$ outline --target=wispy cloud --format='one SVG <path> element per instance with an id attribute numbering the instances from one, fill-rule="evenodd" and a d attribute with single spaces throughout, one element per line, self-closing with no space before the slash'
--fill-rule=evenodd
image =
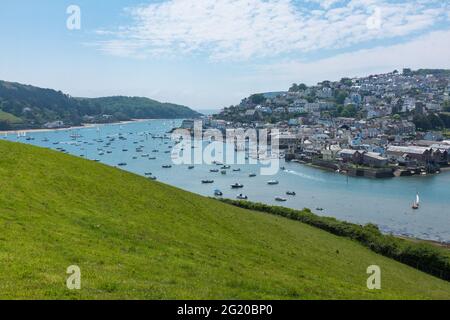
<path id="1" fill-rule="evenodd" d="M 315 51 L 347 48 L 375 40 L 408 36 L 431 29 L 439 22 L 448 22 L 448 14 L 450 7 L 448 1 L 422 0 L 409 1 L 371 0 L 305 0 L 301 3 L 289 0 L 169 0 L 126 9 L 131 18 L 130 25 L 121 26 L 114 30 L 99 30 L 98 34 L 101 38 L 96 44 L 104 52 L 115 55 L 143 58 L 157 56 L 203 54 L 214 60 L 247 60 L 252 58 L 271 57 L 293 53 L 306 53 Z M 379 19 L 373 28 L 368 27 L 368 19 Z"/>

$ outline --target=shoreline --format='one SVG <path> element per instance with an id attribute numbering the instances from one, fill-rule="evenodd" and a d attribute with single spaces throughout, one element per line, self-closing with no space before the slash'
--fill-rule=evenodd
<path id="1" fill-rule="evenodd" d="M 132 119 L 132 120 L 116 122 L 106 123 L 91 123 L 83 124 L 80 126 L 74 126 L 62 128 L 46 128 L 34 129 L 12 130 L 0 130 L 0 134 L 8 134 L 29 133 L 49 132 L 60 131 L 66 131 L 83 129 L 87 129 L 101 126 L 110 125 L 119 125 L 126 124 L 143 122 L 153 120 L 161 120 L 159 119 Z M 172 120 L 171 118 L 167 120 Z"/>

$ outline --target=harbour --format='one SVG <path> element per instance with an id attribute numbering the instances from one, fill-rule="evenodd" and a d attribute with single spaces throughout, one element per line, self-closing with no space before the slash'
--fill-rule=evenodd
<path id="1" fill-rule="evenodd" d="M 283 206 L 296 209 L 309 208 L 317 214 L 361 224 L 376 223 L 383 232 L 401 236 L 450 243 L 450 211 L 449 207 L 450 191 L 450 174 L 444 171 L 437 175 L 402 177 L 394 179 L 364 179 L 337 174 L 333 171 L 321 170 L 295 162 L 290 162 L 280 159 L 280 169 L 275 176 L 262 176 L 258 174 L 260 165 L 248 164 L 238 165 L 232 164 L 208 165 L 204 164 L 172 165 L 170 153 L 175 143 L 166 133 L 181 124 L 181 120 L 149 120 L 143 121 L 64 130 L 28 132 L 24 135 L 10 134 L 0 134 L 0 138 L 11 141 L 31 144 L 55 150 L 120 168 L 179 188 L 210 197 L 221 194 L 222 197 L 235 199 L 240 198 L 251 201 Z M 416 210 L 410 205 L 418 192 L 420 196 L 420 208 Z M 232 185 L 242 186 L 236 190 Z"/>

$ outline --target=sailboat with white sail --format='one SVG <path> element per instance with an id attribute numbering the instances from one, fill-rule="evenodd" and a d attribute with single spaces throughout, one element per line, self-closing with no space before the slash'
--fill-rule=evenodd
<path id="1" fill-rule="evenodd" d="M 420 200 L 419 193 L 417 193 L 416 198 L 413 204 L 412 209 L 416 210 L 419 209 L 420 205 Z"/>

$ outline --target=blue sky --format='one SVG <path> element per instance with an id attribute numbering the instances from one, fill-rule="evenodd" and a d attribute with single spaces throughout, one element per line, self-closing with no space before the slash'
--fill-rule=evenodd
<path id="1" fill-rule="evenodd" d="M 286 90 L 293 81 L 313 84 L 322 80 L 336 80 L 344 76 L 358 76 L 408 67 L 450 68 L 450 1 L 352 0 L 162 0 L 155 1 L 57 0 L 1 0 L 0 8 L 0 79 L 59 89 L 74 96 L 138 95 L 188 105 L 198 109 L 219 108 L 237 103 L 244 97 L 255 92 Z M 77 5 L 81 11 L 81 30 L 69 30 L 65 24 L 69 16 L 66 12 L 68 5 Z"/>

